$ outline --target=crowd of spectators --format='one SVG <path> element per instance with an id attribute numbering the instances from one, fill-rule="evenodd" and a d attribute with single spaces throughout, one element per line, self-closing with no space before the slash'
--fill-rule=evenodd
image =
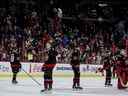
<path id="1" fill-rule="evenodd" d="M 52 45 L 56 46 L 56 49 L 59 53 L 57 57 L 59 63 L 68 63 L 70 59 L 70 55 L 73 47 L 75 46 L 79 48 L 81 53 L 81 62 L 83 63 L 87 63 L 100 64 L 103 55 L 105 54 L 106 50 L 113 50 L 114 45 L 115 46 L 122 47 L 123 41 L 126 41 L 127 33 L 127 22 L 123 19 L 119 20 L 114 24 L 107 22 L 95 20 L 85 21 L 83 19 L 79 18 L 75 18 L 75 21 L 73 18 L 69 18 L 65 19 L 61 18 L 62 12 L 59 15 L 56 7 L 52 9 L 54 10 L 46 12 L 47 13 L 49 12 L 50 14 L 41 14 L 40 10 L 36 9 L 35 6 L 33 7 L 29 5 L 25 10 L 19 10 L 22 12 L 18 12 L 14 9 L 17 8 L 14 3 L 14 5 L 8 8 L 1 8 L 0 11 L 1 11 L 0 18 L 0 61 L 9 61 L 9 55 L 11 50 L 16 47 L 18 48 L 21 55 L 21 61 L 26 62 L 30 61 L 33 62 L 44 62 L 45 59 L 47 55 L 47 51 Z M 63 16 L 68 16 L 67 12 L 66 14 L 63 14 Z M 26 6 L 21 6 L 21 8 L 25 7 Z M 30 8 L 32 7 L 33 9 Z"/>

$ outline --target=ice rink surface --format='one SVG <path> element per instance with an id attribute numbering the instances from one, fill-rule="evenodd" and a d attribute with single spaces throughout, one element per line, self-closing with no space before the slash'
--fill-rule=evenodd
<path id="1" fill-rule="evenodd" d="M 70 79 L 69 77 L 67 78 L 58 77 L 54 78 L 54 83 L 53 90 L 48 92 L 42 93 L 40 93 L 40 90 L 43 89 L 43 78 L 35 78 L 38 82 L 42 83 L 42 86 L 37 85 L 37 84 L 28 77 L 28 79 L 18 79 L 18 83 L 19 82 L 17 85 L 13 85 L 11 84 L 11 80 L 7 79 L 4 79 L 0 80 L 0 96 L 128 96 L 128 89 L 124 90 L 118 90 L 116 87 L 116 82 L 118 82 L 114 79 L 112 80 L 113 86 L 111 87 L 104 87 L 104 78 L 98 78 L 100 79 L 92 78 L 81 78 L 81 85 L 84 89 L 80 91 L 76 91 L 72 90 L 72 76 Z"/>

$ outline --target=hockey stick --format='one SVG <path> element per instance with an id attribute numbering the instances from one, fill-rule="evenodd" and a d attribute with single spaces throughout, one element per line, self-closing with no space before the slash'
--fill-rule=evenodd
<path id="1" fill-rule="evenodd" d="M 21 68 L 33 81 L 37 83 L 35 84 L 38 84 L 40 86 L 42 85 L 34 78 L 22 68 Z"/>

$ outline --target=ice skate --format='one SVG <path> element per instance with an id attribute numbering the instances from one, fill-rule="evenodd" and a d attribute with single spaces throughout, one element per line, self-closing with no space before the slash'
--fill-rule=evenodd
<path id="1" fill-rule="evenodd" d="M 48 88 L 48 91 L 51 91 L 52 89 L 52 87 Z"/>
<path id="2" fill-rule="evenodd" d="M 108 86 L 112 86 L 112 84 L 108 84 Z"/>
<path id="3" fill-rule="evenodd" d="M 48 90 L 48 91 L 52 90 L 52 84 L 50 84 Z"/>
<path id="4" fill-rule="evenodd" d="M 49 91 L 47 90 L 49 89 L 44 89 L 40 91 L 41 93 Z"/>
<path id="5" fill-rule="evenodd" d="M 73 91 L 77 90 L 77 87 L 76 86 L 72 86 Z"/>
<path id="6" fill-rule="evenodd" d="M 75 88 L 79 90 L 80 90 L 84 89 L 83 88 L 79 86 L 77 87 Z"/>
<path id="7" fill-rule="evenodd" d="M 12 80 L 12 84 L 17 84 L 18 82 L 16 80 Z"/>
<path id="8" fill-rule="evenodd" d="M 105 87 L 109 87 L 109 85 L 107 84 L 105 84 Z"/>
<path id="9" fill-rule="evenodd" d="M 108 87 L 108 84 L 105 84 L 104 87 Z"/>

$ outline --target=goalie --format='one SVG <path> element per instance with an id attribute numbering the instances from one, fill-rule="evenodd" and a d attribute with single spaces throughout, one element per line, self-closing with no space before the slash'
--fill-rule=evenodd
<path id="1" fill-rule="evenodd" d="M 118 89 L 126 89 L 128 86 L 128 58 L 126 54 L 125 50 L 122 50 L 120 55 L 117 57 L 116 66 L 116 71 L 118 79 L 118 86 L 117 84 Z"/>

